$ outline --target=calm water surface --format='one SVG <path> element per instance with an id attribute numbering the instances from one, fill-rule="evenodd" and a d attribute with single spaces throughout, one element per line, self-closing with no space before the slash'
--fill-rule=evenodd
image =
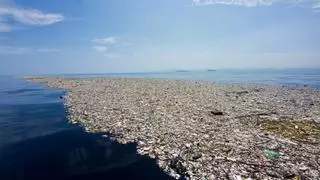
<path id="1" fill-rule="evenodd" d="M 62 100 L 58 98 L 66 92 L 61 89 L 50 89 L 42 85 L 28 82 L 12 76 L 0 76 L 0 180 L 11 180 L 78 179 L 170 179 L 167 175 L 156 166 L 156 161 L 145 156 L 141 156 L 136 153 L 136 144 L 133 143 L 124 145 L 116 143 L 112 137 L 106 135 L 86 133 L 81 128 L 76 125 L 67 124 L 66 113 Z M 65 75 L 73 77 L 109 76 L 144 77 L 156 77 L 165 78 L 210 80 L 223 83 L 256 83 L 279 84 L 294 86 L 307 86 L 315 88 L 320 88 L 320 69 L 296 69 L 266 70 L 225 70 L 209 71 L 171 72 L 141 73 L 107 74 L 89 74 Z"/>
<path id="2" fill-rule="evenodd" d="M 79 126 L 67 124 L 66 113 L 62 100 L 59 97 L 65 93 L 62 89 L 49 89 L 39 84 L 29 83 L 17 78 L 8 76 L 0 76 L 0 180 L 68 180 L 123 179 L 170 179 L 170 177 L 157 167 L 156 161 L 145 156 L 138 155 L 136 152 L 136 144 L 134 143 L 124 145 L 115 142 L 113 137 L 102 134 L 85 133 Z"/>

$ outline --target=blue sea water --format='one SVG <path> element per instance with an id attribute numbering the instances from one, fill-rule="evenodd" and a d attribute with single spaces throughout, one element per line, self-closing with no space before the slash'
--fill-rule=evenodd
<path id="1" fill-rule="evenodd" d="M 134 143 L 124 145 L 116 143 L 110 135 L 86 133 L 80 126 L 67 124 L 66 110 L 60 97 L 65 93 L 65 90 L 49 88 L 43 85 L 24 81 L 21 78 L 12 76 L 0 76 L 0 180 L 25 180 L 78 179 L 171 179 L 164 172 L 157 167 L 155 160 L 145 156 L 141 156 L 136 153 L 136 144 Z M 320 88 L 320 69 L 260 69 L 258 70 L 228 70 L 206 71 L 188 71 L 166 72 L 109 74 L 81 74 L 63 75 L 71 77 L 111 76 L 134 77 L 149 77 L 183 79 L 192 79 L 207 80 L 224 83 L 255 83 L 278 84 L 293 86 L 307 86 L 315 88 Z"/>
<path id="2" fill-rule="evenodd" d="M 102 74 L 66 74 L 63 76 L 76 77 L 91 77 L 102 76 L 141 77 L 169 78 L 174 79 L 182 79 L 203 80 L 207 80 L 216 82 L 221 83 L 253 83 L 274 84 L 278 84 L 292 86 L 306 86 L 316 88 L 320 88 L 320 68 L 315 68 L 313 69 L 309 68 L 307 69 L 230 69 L 212 70 L 180 71 L 149 72 L 137 73 L 124 73 Z"/>
<path id="3" fill-rule="evenodd" d="M 111 135 L 87 133 L 80 127 L 76 125 L 67 124 L 66 110 L 60 97 L 66 91 L 59 89 L 50 89 L 42 85 L 28 82 L 16 77 L 6 76 L 0 76 L 0 180 L 89 180 L 122 179 L 172 179 L 159 168 L 156 164 L 156 160 L 136 154 L 136 143 L 130 143 L 125 145 L 117 143 Z"/>

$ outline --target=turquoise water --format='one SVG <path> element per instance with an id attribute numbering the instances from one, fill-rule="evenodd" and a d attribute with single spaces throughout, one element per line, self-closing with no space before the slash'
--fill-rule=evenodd
<path id="1" fill-rule="evenodd" d="M 170 179 L 166 174 L 157 167 L 155 160 L 145 156 L 141 156 L 136 153 L 136 144 L 133 143 L 125 145 L 119 144 L 112 140 L 109 135 L 103 138 L 103 134 L 93 134 L 84 132 L 82 128 L 67 123 L 66 110 L 60 97 L 66 92 L 61 89 L 51 89 L 39 84 L 26 82 L 18 77 L 6 76 L 0 76 L 0 180 L 18 180 L 89 179 L 129 179 Z M 320 69 L 262 69 L 258 70 L 228 70 L 206 71 L 193 71 L 138 73 L 98 74 L 81 74 L 63 75 L 71 77 L 114 76 L 131 77 L 153 77 L 162 78 L 207 80 L 224 83 L 256 83 L 279 84 L 294 86 L 307 86 L 315 88 L 320 88 Z"/>

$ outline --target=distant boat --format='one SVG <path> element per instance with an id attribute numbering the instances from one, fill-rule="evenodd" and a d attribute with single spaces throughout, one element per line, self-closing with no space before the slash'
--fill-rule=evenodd
<path id="1" fill-rule="evenodd" d="M 211 69 L 206 70 L 209 71 L 215 71 L 217 70 Z"/>

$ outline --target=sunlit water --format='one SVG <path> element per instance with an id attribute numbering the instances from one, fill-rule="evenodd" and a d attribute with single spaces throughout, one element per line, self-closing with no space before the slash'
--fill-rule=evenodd
<path id="1" fill-rule="evenodd" d="M 141 156 L 136 153 L 136 143 L 123 145 L 117 143 L 111 138 L 101 134 L 90 134 L 83 131 L 79 126 L 68 124 L 66 117 L 66 111 L 60 98 L 65 92 L 63 89 L 50 89 L 42 85 L 28 82 L 12 76 L 0 76 L 0 180 L 4 180 L 71 179 L 170 179 L 167 175 L 157 167 L 156 161 L 145 156 Z M 320 69 L 306 69 L 266 70 L 231 70 L 176 72 L 138 73 L 117 74 L 65 75 L 70 77 L 113 76 L 138 77 L 149 77 L 183 79 L 189 79 L 210 80 L 223 83 L 256 83 L 279 84 L 294 86 L 307 86 L 315 88 L 320 88 Z"/>

